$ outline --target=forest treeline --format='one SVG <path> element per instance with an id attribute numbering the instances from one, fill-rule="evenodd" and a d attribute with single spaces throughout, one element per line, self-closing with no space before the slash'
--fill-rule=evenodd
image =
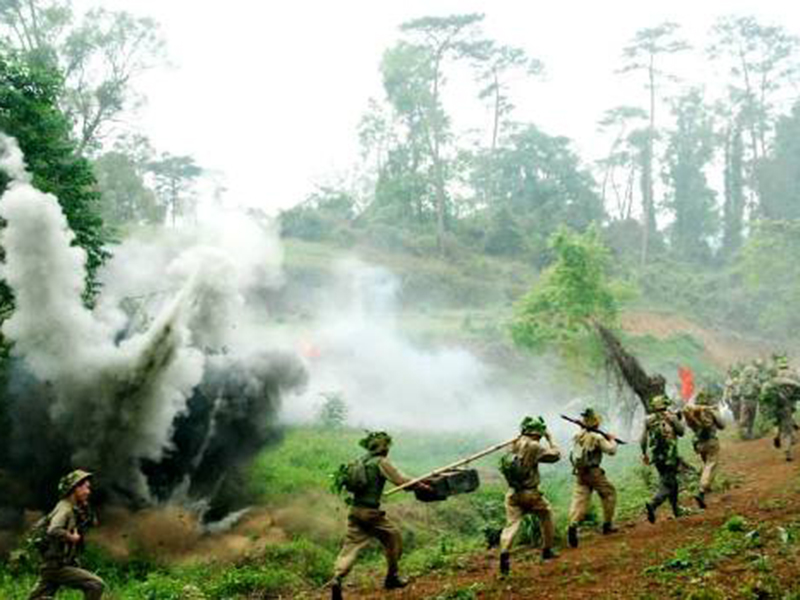
<path id="1" fill-rule="evenodd" d="M 598 127 L 608 135 L 610 151 L 593 164 L 578 155 L 571 140 L 545 131 L 539 124 L 514 120 L 515 89 L 527 78 L 540 78 L 547 66 L 521 49 L 484 35 L 482 14 L 418 18 L 400 25 L 400 39 L 384 52 L 380 65 L 384 97 L 371 100 L 357 132 L 363 149 L 362 175 L 356 185 L 320 188 L 297 207 L 282 213 L 284 235 L 347 244 L 365 243 L 442 257 L 476 253 L 519 259 L 540 268 L 553 261 L 552 240 L 561 226 L 582 232 L 596 222 L 614 255 L 614 275 L 635 283 L 649 300 L 684 309 L 742 328 L 778 336 L 800 324 L 789 308 L 800 302 L 800 271 L 800 101 L 795 88 L 800 72 L 800 39 L 781 26 L 762 23 L 754 17 L 721 17 L 702 40 L 686 40 L 678 23 L 664 23 L 633 32 L 629 43 L 620 49 L 619 71 L 609 74 L 608 86 L 625 77 L 640 82 L 645 92 L 598 115 Z M 486 103 L 488 116 L 483 131 L 463 133 L 458 129 L 458 99 L 447 96 L 447 84 L 467 72 L 472 77 L 474 96 Z M 689 54 L 711 66 L 720 79 L 699 81 L 679 72 L 680 56 Z"/>
<path id="2" fill-rule="evenodd" d="M 535 123 L 515 119 L 518 90 L 528 79 L 546 87 L 547 65 L 524 50 L 485 35 L 483 14 L 415 18 L 399 26 L 398 38 L 380 57 L 382 97 L 371 99 L 356 132 L 363 151 L 352 184 L 321 187 L 280 217 L 284 236 L 347 246 L 369 245 L 434 258 L 489 256 L 522 262 L 539 271 L 554 261 L 552 241 L 562 226 L 582 234 L 595 223 L 614 260 L 608 261 L 614 276 L 632 283 L 647 301 L 690 311 L 739 328 L 781 337 L 800 326 L 800 317 L 792 309 L 800 298 L 800 108 L 796 90 L 800 65 L 800 40 L 786 28 L 746 16 L 720 17 L 702 40 L 688 40 L 677 23 L 663 23 L 635 31 L 620 49 L 618 71 L 607 76 L 610 87 L 623 77 L 641 84 L 643 91 L 625 105 L 609 107 L 596 121 L 608 140 L 608 154 L 592 163 L 577 153 L 572 141 Z M 136 86 L 142 73 L 166 64 L 166 44 L 156 22 L 124 12 L 96 8 L 79 15 L 66 0 L 2 0 L 0 10 L 0 129 L 17 138 L 41 187 L 58 195 L 94 267 L 100 264 L 109 244 L 129 227 L 191 219 L 196 202 L 195 184 L 214 175 L 189 157 L 158 150 L 130 122 L 145 99 Z M 465 131 L 459 120 L 460 97 L 450 93 L 454 79 L 471 81 L 472 100 L 485 103 L 487 117 L 482 129 Z M 695 80 L 681 69 L 687 58 L 713 66 L 714 79 Z"/>

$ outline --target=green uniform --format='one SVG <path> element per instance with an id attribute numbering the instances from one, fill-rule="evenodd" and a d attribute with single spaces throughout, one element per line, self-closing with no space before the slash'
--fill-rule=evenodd
<path id="1" fill-rule="evenodd" d="M 761 376 L 757 368 L 753 365 L 749 365 L 743 369 L 740 379 L 741 408 L 739 424 L 740 432 L 743 438 L 748 439 L 752 439 L 754 434 L 753 430 L 757 414 L 762 385 Z"/>
<path id="2" fill-rule="evenodd" d="M 800 401 L 800 379 L 788 369 L 782 369 L 769 383 L 765 385 L 763 397 L 771 413 L 776 426 L 776 444 L 783 449 L 787 460 L 793 460 L 793 447 L 796 442 L 797 434 L 797 426 L 794 419 L 794 414 L 797 402 Z"/>
<path id="3" fill-rule="evenodd" d="M 574 525 L 580 522 L 587 513 L 592 493 L 597 492 L 601 500 L 605 523 L 613 523 L 616 501 L 616 489 L 606 476 L 601 466 L 603 453 L 613 455 L 617 452 L 617 441 L 609 441 L 599 433 L 587 431 L 583 431 L 574 437 L 572 457 L 573 461 L 573 471 L 576 478 L 570 507 L 569 524 Z"/>
<path id="4" fill-rule="evenodd" d="M 555 463 L 562 457 L 559 449 L 552 441 L 549 448 L 528 436 L 523 435 L 512 444 L 512 452 L 520 457 L 524 475 L 519 487 L 508 491 L 505 498 L 506 524 L 501 534 L 500 546 L 501 554 L 507 554 L 526 514 L 533 514 L 539 518 L 545 551 L 552 548 L 554 537 L 554 528 L 552 511 L 549 502 L 539 490 L 540 477 L 538 467 L 539 463 Z"/>
<path id="5" fill-rule="evenodd" d="M 94 574 L 79 567 L 77 558 L 83 544 L 72 544 L 68 538 L 68 533 L 84 533 L 78 509 L 69 499 L 62 499 L 51 513 L 47 531 L 48 542 L 43 554 L 43 563 L 37 585 L 28 600 L 37 600 L 54 598 L 58 590 L 63 587 L 81 590 L 87 600 L 98 600 L 103 596 L 104 582 Z"/>
<path id="6" fill-rule="evenodd" d="M 334 566 L 334 578 L 340 581 L 348 574 L 357 559 L 358 553 L 374 539 L 382 543 L 388 566 L 388 577 L 396 577 L 398 570 L 398 565 L 402 552 L 402 537 L 399 529 L 380 508 L 382 494 L 387 480 L 398 486 L 410 480 L 393 466 L 386 456 L 371 456 L 365 460 L 368 484 L 365 490 L 354 495 L 347 520 L 347 530 L 345 540 Z"/>
<path id="7" fill-rule="evenodd" d="M 659 488 L 649 504 L 653 510 L 657 509 L 665 500 L 669 500 L 675 515 L 679 515 L 678 498 L 679 491 L 678 484 L 678 474 L 681 460 L 678 454 L 677 438 L 683 436 L 685 432 L 684 426 L 675 414 L 662 410 L 648 415 L 640 442 L 643 455 L 648 455 L 648 447 L 651 452 L 651 460 L 659 473 Z"/>

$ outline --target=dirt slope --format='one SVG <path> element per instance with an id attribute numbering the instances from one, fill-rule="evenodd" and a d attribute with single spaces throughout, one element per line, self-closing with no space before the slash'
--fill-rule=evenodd
<path id="1" fill-rule="evenodd" d="M 651 525 L 644 519 L 620 525 L 620 533 L 610 536 L 584 535 L 579 549 L 562 549 L 560 559 L 542 564 L 534 550 L 522 548 L 512 553 L 513 571 L 510 578 L 502 580 L 497 577 L 497 556 L 493 551 L 475 556 L 455 572 L 433 574 L 416 580 L 405 590 L 387 593 L 377 587 L 370 589 L 348 589 L 345 598 L 389 598 L 393 599 L 446 598 L 561 598 L 568 599 L 685 597 L 687 587 L 712 590 L 702 598 L 753 597 L 741 590 L 764 587 L 763 578 L 768 576 L 771 585 L 791 587 L 800 583 L 800 544 L 781 544 L 774 539 L 800 525 L 800 460 L 788 464 L 771 445 L 771 439 L 724 443 L 724 468 L 730 478 L 739 482 L 729 491 L 713 496 L 709 509 L 704 512 L 695 509 L 688 515 L 677 520 L 667 516 L 668 510 L 662 506 L 657 524 Z M 759 561 L 737 555 L 721 559 L 700 577 L 679 573 L 662 579 L 643 571 L 673 557 L 676 550 L 697 543 L 699 548 L 708 548 L 725 523 L 734 515 L 744 516 L 750 529 L 761 523 L 765 544 L 755 552 L 761 553 Z M 772 598 L 768 593 L 757 597 Z"/>

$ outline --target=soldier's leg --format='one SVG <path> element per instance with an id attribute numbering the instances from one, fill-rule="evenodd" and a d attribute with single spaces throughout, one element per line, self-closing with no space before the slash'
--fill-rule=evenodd
<path id="1" fill-rule="evenodd" d="M 575 481 L 569 512 L 569 525 L 575 525 L 581 521 L 585 516 L 588 510 L 592 491 L 591 487 L 585 483 L 578 477 Z"/>
<path id="2" fill-rule="evenodd" d="M 659 486 L 650 503 L 653 508 L 656 509 L 666 500 L 670 497 L 671 489 L 669 471 L 666 466 L 656 465 L 659 477 Z"/>
<path id="3" fill-rule="evenodd" d="M 358 554 L 369 542 L 371 537 L 358 521 L 349 515 L 348 519 L 347 530 L 344 542 L 339 554 L 336 559 L 334 566 L 334 580 L 340 581 L 349 573 L 357 558 Z"/>
<path id="4" fill-rule="evenodd" d="M 603 510 L 604 520 L 604 530 L 610 529 L 614 519 L 617 496 L 616 487 L 610 482 L 602 469 L 597 469 L 593 479 L 593 486 L 600 497 Z"/>
<path id="5" fill-rule="evenodd" d="M 793 419 L 787 419 L 781 423 L 779 427 L 779 432 L 781 443 L 781 445 L 785 452 L 786 460 L 789 461 L 793 460 L 793 446 L 795 442 L 795 436 L 794 423 Z"/>
<path id="6" fill-rule="evenodd" d="M 29 600 L 49 600 L 55 597 L 60 585 L 50 577 L 51 572 L 43 571 L 40 576 L 35 587 L 29 596 Z"/>
<path id="7" fill-rule="evenodd" d="M 538 518 L 542 534 L 543 544 L 543 551 L 546 552 L 552 549 L 555 536 L 555 532 L 553 516 L 551 506 L 545 497 L 540 492 L 531 492 L 528 498 L 526 498 L 526 508 Z"/>
<path id="8" fill-rule="evenodd" d="M 375 535 L 381 543 L 383 545 L 387 563 L 387 577 L 396 577 L 398 572 L 399 563 L 402 553 L 402 535 L 400 529 L 389 519 L 384 515 L 373 524 Z"/>
<path id="9" fill-rule="evenodd" d="M 517 503 L 516 495 L 513 491 L 509 491 L 506 496 L 505 500 L 506 524 L 501 533 L 500 542 L 500 550 L 501 554 L 508 554 L 513 544 L 513 540 L 519 529 L 525 514 L 523 510 Z"/>
<path id="10" fill-rule="evenodd" d="M 700 492 L 703 494 L 710 493 L 718 466 L 720 445 L 717 440 L 712 439 L 704 444 L 701 448 L 700 456 L 703 463 L 703 469 L 700 481 Z"/>
<path id="11" fill-rule="evenodd" d="M 64 587 L 81 590 L 87 600 L 99 600 L 102 598 L 105 586 L 103 580 L 91 572 L 75 567 L 62 567 L 58 573 L 58 581 Z"/>

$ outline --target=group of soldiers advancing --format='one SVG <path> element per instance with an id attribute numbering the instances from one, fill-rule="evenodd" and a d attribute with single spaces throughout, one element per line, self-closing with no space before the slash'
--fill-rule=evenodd
<path id="1" fill-rule="evenodd" d="M 723 397 L 726 404 L 732 413 L 743 438 L 752 440 L 757 417 L 761 412 L 767 420 L 771 420 L 775 427 L 774 445 L 784 450 L 787 462 L 793 460 L 793 447 L 797 440 L 797 427 L 793 419 L 793 414 L 800 397 L 800 377 L 790 366 L 786 355 L 774 354 L 770 362 L 758 359 L 746 365 L 736 364 L 729 368 Z"/>
<path id="2" fill-rule="evenodd" d="M 726 426 L 716 405 L 717 397 L 707 388 L 696 394 L 695 403 L 673 412 L 667 395 L 657 395 L 651 399 L 640 442 L 643 462 L 655 466 L 659 476 L 659 486 L 653 498 L 644 505 L 648 521 L 654 524 L 658 507 L 669 499 L 674 516 L 679 517 L 679 472 L 685 465 L 678 452 L 678 439 L 686 433 L 685 423 L 694 434 L 693 446 L 703 465 L 696 502 L 703 510 L 718 467 L 720 447 L 717 432 Z M 412 482 L 387 459 L 393 439 L 385 432 L 370 432 L 359 444 L 368 452 L 362 461 L 366 483 L 350 500 L 345 541 L 335 563 L 331 591 L 332 600 L 342 599 L 342 582 L 353 566 L 359 552 L 374 538 L 383 545 L 388 567 L 384 587 L 389 590 L 405 587 L 408 583 L 399 577 L 398 565 L 402 552 L 402 534 L 380 507 L 386 481 L 399 486 Z M 82 590 L 87 600 L 100 600 L 105 586 L 100 578 L 78 566 L 77 558 L 82 548 L 86 531 L 92 523 L 88 502 L 91 492 L 92 473 L 76 469 L 59 482 L 59 503 L 47 517 L 41 574 L 30 600 L 52 598 L 62 586 Z M 549 432 L 543 419 L 527 417 L 521 423 L 519 436 L 511 446 L 512 463 L 516 473 L 513 478 L 504 471 L 510 488 L 505 497 L 506 524 L 501 533 L 499 570 L 503 577 L 510 573 L 510 550 L 525 515 L 538 517 L 543 540 L 542 559 L 549 560 L 557 556 L 553 549 L 555 532 L 552 508 L 540 489 L 539 463 L 557 463 L 563 455 Z M 614 534 L 616 490 L 601 467 L 603 455 L 615 455 L 618 446 L 616 437 L 600 430 L 601 418 L 591 407 L 581 414 L 582 430 L 574 437 L 570 459 L 575 477 L 567 533 L 568 544 L 574 548 L 579 545 L 578 526 L 586 515 L 592 493 L 597 492 L 601 500 L 603 515 L 602 534 Z M 791 460 L 797 429 L 793 414 L 800 395 L 800 379 L 789 367 L 785 357 L 778 356 L 768 378 L 756 379 L 757 368 L 732 369 L 724 397 L 738 423 L 748 434 L 752 431 L 750 402 L 756 397 L 756 407 L 763 405 L 778 425 L 774 445 L 785 448 L 787 460 Z M 425 480 L 405 488 L 431 490 Z"/>
<path id="3" fill-rule="evenodd" d="M 697 393 L 693 403 L 674 411 L 670 399 L 662 392 L 651 399 L 640 442 L 643 463 L 656 467 L 659 478 L 658 489 L 644 507 L 648 522 L 655 523 L 658 507 L 668 500 L 675 518 L 683 514 L 678 502 L 680 472 L 688 466 L 678 453 L 678 442 L 688 428 L 693 434 L 693 448 L 702 463 L 698 490 L 694 498 L 699 508 L 705 509 L 719 465 L 720 455 L 719 431 L 726 427 L 718 405 L 720 398 L 711 388 L 703 388 Z M 506 524 L 500 535 L 499 569 L 501 576 L 509 575 L 511 568 L 510 553 L 513 542 L 526 514 L 538 517 L 542 538 L 542 560 L 548 560 L 558 556 L 553 549 L 555 530 L 552 507 L 540 489 L 539 463 L 557 463 L 562 457 L 561 450 L 549 433 L 543 419 L 527 417 L 521 423 L 519 436 L 511 445 L 514 467 L 520 471 L 512 478 L 504 471 L 510 487 L 505 497 Z M 347 536 L 336 563 L 331 587 L 333 600 L 342 599 L 342 581 L 354 563 L 357 553 L 371 539 L 378 539 L 384 546 L 389 568 L 385 582 L 386 589 L 406 586 L 406 582 L 397 577 L 397 567 L 401 549 L 401 534 L 380 509 L 381 492 L 387 480 L 401 486 L 411 480 L 396 469 L 387 459 L 392 439 L 384 432 L 370 433 L 361 443 L 374 458 L 374 485 L 369 494 L 354 497 L 348 517 Z M 601 419 L 594 409 L 588 407 L 581 415 L 582 430 L 574 437 L 570 458 L 575 478 L 569 513 L 567 540 L 573 549 L 579 545 L 578 525 L 586 515 L 592 493 L 596 492 L 600 498 L 603 515 L 602 534 L 615 534 L 614 519 L 617 493 L 601 466 L 603 456 L 617 454 L 618 442 L 614 435 L 600 431 Z M 788 367 L 788 362 L 778 363 L 784 365 L 759 389 L 763 402 L 772 403 L 779 428 L 776 444 L 786 447 L 788 459 L 795 439 L 794 408 L 800 394 L 800 380 Z"/>

